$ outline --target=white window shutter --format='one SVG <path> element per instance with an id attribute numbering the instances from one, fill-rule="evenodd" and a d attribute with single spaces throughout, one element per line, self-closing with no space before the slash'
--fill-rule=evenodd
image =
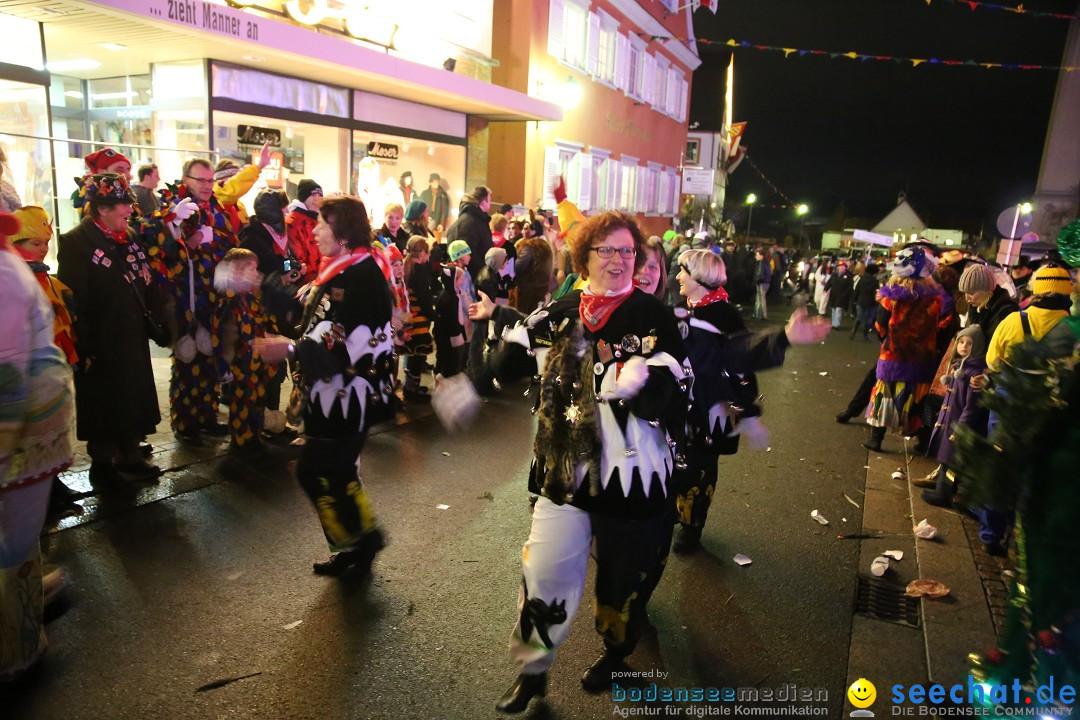
<path id="1" fill-rule="evenodd" d="M 606 208 L 610 210 L 620 209 L 619 201 L 621 191 L 622 171 L 622 164 L 609 158 L 607 162 L 608 168 L 608 196 Z"/>
<path id="2" fill-rule="evenodd" d="M 592 181 L 593 171 L 592 156 L 588 153 L 581 152 L 577 154 L 578 171 L 577 194 L 577 204 L 580 211 L 584 213 L 591 210 L 592 192 Z"/>
<path id="3" fill-rule="evenodd" d="M 550 208 L 554 208 L 556 204 L 553 193 L 554 186 L 559 173 L 560 159 L 558 147 L 545 147 L 544 154 L 543 185 L 542 192 L 542 204 L 545 209 Z"/>
<path id="4" fill-rule="evenodd" d="M 638 167 L 637 172 L 636 203 L 634 211 L 642 213 L 646 212 L 648 208 L 649 169 Z"/>
<path id="5" fill-rule="evenodd" d="M 649 104 L 653 103 L 655 92 L 655 80 L 657 68 L 656 60 L 653 56 L 646 54 L 644 58 L 644 71 L 642 95 L 642 101 Z"/>
<path id="6" fill-rule="evenodd" d="M 668 72 L 667 93 L 664 103 L 664 109 L 667 114 L 675 118 L 677 114 L 678 83 L 679 81 L 678 73 L 673 69 L 669 68 Z"/>
<path id="7" fill-rule="evenodd" d="M 561 60 L 564 56 L 564 8 L 565 0 L 549 0 L 548 53 Z"/>
<path id="8" fill-rule="evenodd" d="M 666 172 L 660 175 L 658 185 L 658 212 L 663 215 L 669 214 L 668 207 L 668 189 L 670 178 Z"/>
<path id="9" fill-rule="evenodd" d="M 674 170 L 671 174 L 671 181 L 669 191 L 669 201 L 672 215 L 678 215 L 680 211 L 679 203 L 681 194 L 680 182 L 681 178 Z"/>
<path id="10" fill-rule="evenodd" d="M 686 120 L 687 116 L 688 90 L 689 81 L 682 79 L 679 84 L 679 95 L 678 114 L 677 118 L 680 122 Z"/>
<path id="11" fill-rule="evenodd" d="M 600 19 L 598 14 L 590 11 L 588 19 L 588 30 L 586 60 L 586 71 L 592 76 L 596 76 L 598 68 L 599 41 L 600 29 Z"/>
<path id="12" fill-rule="evenodd" d="M 615 70 L 615 83 L 616 87 L 626 92 L 628 89 L 630 50 L 629 40 L 624 34 L 620 33 L 616 37 Z"/>

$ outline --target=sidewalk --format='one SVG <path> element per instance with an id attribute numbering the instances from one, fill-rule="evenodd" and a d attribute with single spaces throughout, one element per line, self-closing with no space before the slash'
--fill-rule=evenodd
<path id="1" fill-rule="evenodd" d="M 944 583 L 952 591 L 944 599 L 918 601 L 918 628 L 861 615 L 854 618 L 848 669 L 848 683 L 864 677 L 877 684 L 879 698 L 888 698 L 885 688 L 895 684 L 952 684 L 965 682 L 969 671 L 968 653 L 982 653 L 995 646 L 1004 620 L 1007 597 L 1003 574 L 1010 566 L 1009 559 L 987 555 L 977 537 L 978 523 L 956 511 L 927 505 L 910 481 L 927 475 L 937 464 L 925 457 L 913 455 L 914 439 L 908 442 L 908 453 L 904 452 L 903 439 L 889 434 L 883 452 L 869 452 L 860 552 L 859 573 L 869 577 L 871 562 L 886 550 L 903 550 L 904 556 L 900 562 L 892 561 L 882 580 L 903 589 L 913 579 L 931 579 Z M 939 531 L 933 540 L 916 539 L 912 527 L 924 519 Z M 895 471 L 903 471 L 903 478 L 893 479 Z"/>

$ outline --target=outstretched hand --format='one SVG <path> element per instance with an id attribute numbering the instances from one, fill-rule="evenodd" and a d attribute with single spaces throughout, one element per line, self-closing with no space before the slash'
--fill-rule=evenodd
<path id="1" fill-rule="evenodd" d="M 795 310 L 792 314 L 785 328 L 785 333 L 791 345 L 800 345 L 820 343 L 825 339 L 831 329 L 831 322 L 824 316 L 809 317 L 806 307 L 802 307 Z"/>
<path id="2" fill-rule="evenodd" d="M 266 167 L 269 163 L 271 158 L 270 147 L 270 141 L 266 140 L 261 148 L 259 160 L 257 167 L 260 171 Z"/>
<path id="3" fill-rule="evenodd" d="M 479 291 L 479 301 L 469 305 L 468 312 L 469 318 L 473 320 L 485 320 L 491 318 L 495 308 L 495 303 L 483 291 Z"/>

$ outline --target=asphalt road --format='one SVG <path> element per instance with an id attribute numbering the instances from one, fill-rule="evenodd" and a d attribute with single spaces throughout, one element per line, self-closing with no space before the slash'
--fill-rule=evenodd
<path id="1" fill-rule="evenodd" d="M 520 548 L 530 526 L 525 480 L 535 423 L 517 389 L 488 403 L 477 425 L 463 435 L 447 436 L 433 417 L 426 416 L 372 435 L 363 458 L 363 474 L 391 543 L 376 561 L 373 579 L 351 584 L 312 575 L 309 563 L 327 555 L 315 514 L 291 474 L 291 461 L 266 475 L 219 470 L 216 458 L 186 468 L 191 489 L 123 509 L 48 536 L 48 553 L 70 574 L 69 610 L 48 626 L 51 649 L 33 677 L 0 693 L 0 716 L 15 718 L 313 718 L 462 719 L 495 717 L 494 704 L 515 676 L 506 651 L 519 584 Z M 827 691 L 827 717 L 842 716 L 858 547 L 835 534 L 861 528 L 861 502 L 867 457 L 859 429 L 836 425 L 832 419 L 873 360 L 875 348 L 839 333 L 820 346 L 792 348 L 785 367 L 760 375 L 772 450 L 724 458 L 702 554 L 673 558 L 649 608 L 653 627 L 629 662 L 635 670 L 670 673 L 657 684 L 673 687 L 777 688 L 790 685 Z M 628 704 L 584 693 L 577 679 L 601 650 L 591 617 L 591 575 L 585 601 L 550 677 L 547 702 L 534 701 L 526 718 L 606 718 Z M 718 704 L 683 704 L 659 710 L 683 718 Z M 808 517 L 815 508 L 833 523 L 824 529 Z M 739 552 L 753 559 L 743 568 L 731 560 Z M 198 690 L 217 681 L 244 677 L 218 687 Z"/>

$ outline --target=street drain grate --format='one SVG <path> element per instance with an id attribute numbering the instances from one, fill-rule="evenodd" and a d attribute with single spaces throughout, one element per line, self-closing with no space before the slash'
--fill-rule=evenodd
<path id="1" fill-rule="evenodd" d="M 911 627 L 920 627 L 918 599 L 906 596 L 904 587 L 875 577 L 857 575 L 855 613 L 869 617 Z"/>

